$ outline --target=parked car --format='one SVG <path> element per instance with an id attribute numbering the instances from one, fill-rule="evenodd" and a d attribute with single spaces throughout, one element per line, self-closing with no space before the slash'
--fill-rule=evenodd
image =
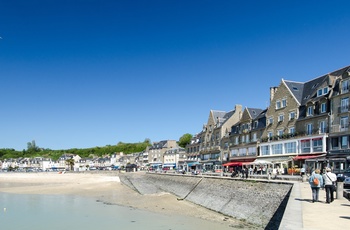
<path id="1" fill-rule="evenodd" d="M 337 181 L 340 181 L 341 182 L 345 180 L 345 178 L 350 177 L 350 168 L 347 168 L 344 172 L 337 174 Z"/>
<path id="2" fill-rule="evenodd" d="M 344 184 L 343 185 L 345 189 L 349 189 L 350 187 L 350 177 L 346 177 L 344 180 Z"/>

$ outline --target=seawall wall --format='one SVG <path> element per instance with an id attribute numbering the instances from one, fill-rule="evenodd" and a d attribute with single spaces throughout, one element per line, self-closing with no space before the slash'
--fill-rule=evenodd
<path id="1" fill-rule="evenodd" d="M 192 176 L 172 174 L 163 174 L 147 173 L 143 174 L 137 173 L 125 173 L 119 175 L 121 182 L 133 189 L 141 194 L 151 194 L 163 192 L 168 192 L 173 194 L 178 197 L 180 203 L 183 199 L 215 211 L 250 223 L 268 229 L 278 229 L 284 212 L 291 189 L 293 184 L 284 182 L 247 180 L 218 177 Z"/>

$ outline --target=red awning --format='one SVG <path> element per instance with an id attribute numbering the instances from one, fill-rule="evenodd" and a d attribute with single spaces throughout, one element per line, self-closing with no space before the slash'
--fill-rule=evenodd
<path id="1" fill-rule="evenodd" d="M 230 163 L 226 163 L 222 165 L 226 167 L 227 166 L 242 166 L 242 163 L 244 162 L 228 162 Z"/>

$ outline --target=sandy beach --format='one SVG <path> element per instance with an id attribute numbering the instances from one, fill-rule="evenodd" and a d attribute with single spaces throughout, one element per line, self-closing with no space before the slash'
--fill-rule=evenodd
<path id="1" fill-rule="evenodd" d="M 59 174 L 56 172 L 44 172 L 42 173 L 0 173 L 0 192 L 22 194 L 45 194 L 76 195 L 90 197 L 102 202 L 130 207 L 168 215 L 184 215 L 211 221 L 216 222 L 224 228 L 240 227 L 240 223 L 234 219 L 183 200 L 179 201 L 176 197 L 171 194 L 166 193 L 150 195 L 141 195 L 121 183 L 117 173 L 71 173 Z"/>

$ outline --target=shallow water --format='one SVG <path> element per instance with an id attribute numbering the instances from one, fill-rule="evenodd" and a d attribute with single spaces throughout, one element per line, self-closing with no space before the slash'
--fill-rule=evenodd
<path id="1" fill-rule="evenodd" d="M 37 229 L 35 230 L 81 229 L 87 230 L 94 229 L 134 229 L 171 230 L 216 229 L 234 229 L 231 227 L 225 226 L 217 223 L 190 217 L 178 216 L 171 216 L 154 213 L 116 205 L 111 205 L 102 203 L 90 198 L 68 195 L 36 195 L 0 193 L 0 229 Z"/>

